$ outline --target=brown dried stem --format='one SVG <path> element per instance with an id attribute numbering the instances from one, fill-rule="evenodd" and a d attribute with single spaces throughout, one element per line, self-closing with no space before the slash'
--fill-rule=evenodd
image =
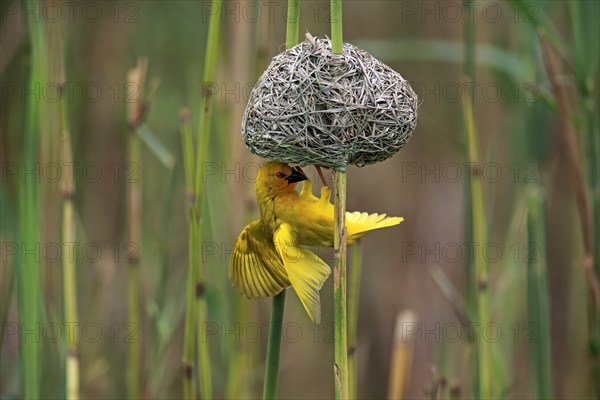
<path id="1" fill-rule="evenodd" d="M 141 240 L 141 199 L 142 193 L 141 182 L 129 182 L 127 189 L 127 212 L 128 244 L 139 250 L 127 260 L 128 266 L 128 321 L 139 330 L 141 318 L 141 306 L 139 297 L 140 291 L 140 270 L 139 247 Z M 145 81 L 147 69 L 147 59 L 142 58 L 138 60 L 136 67 L 128 71 L 128 81 L 137 88 L 138 98 L 136 102 L 128 103 L 127 114 L 128 125 L 130 129 L 129 134 L 129 143 L 128 162 L 135 166 L 140 167 L 140 140 L 135 129 L 142 123 L 146 109 L 143 94 L 143 86 Z M 140 398 L 141 344 L 137 341 L 129 343 L 127 369 L 127 392 L 129 398 Z"/>
<path id="2" fill-rule="evenodd" d="M 329 187 L 324 175 L 322 171 L 320 166 L 316 165 L 315 168 L 324 186 L 329 189 Z"/>
<path id="3" fill-rule="evenodd" d="M 559 121 L 561 126 L 559 138 L 566 151 L 567 160 L 572 168 L 576 190 L 575 197 L 581 225 L 584 248 L 584 260 L 583 264 L 589 286 L 590 296 L 597 310 L 600 310 L 600 284 L 593 268 L 592 224 L 589 200 L 587 196 L 585 180 L 582 167 L 579 161 L 579 155 L 576 132 L 572 122 L 571 114 L 566 93 L 559 81 L 559 73 L 554 60 L 553 51 L 544 33 L 540 32 L 540 42 L 546 71 L 556 98 L 558 110 Z"/>

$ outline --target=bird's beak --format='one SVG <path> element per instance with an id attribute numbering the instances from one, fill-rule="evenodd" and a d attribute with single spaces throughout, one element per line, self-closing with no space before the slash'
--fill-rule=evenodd
<path id="1" fill-rule="evenodd" d="M 288 182 L 288 184 L 299 182 L 303 181 L 307 179 L 307 176 L 303 173 L 294 169 L 293 169 L 291 174 L 287 177 L 285 178 Z"/>

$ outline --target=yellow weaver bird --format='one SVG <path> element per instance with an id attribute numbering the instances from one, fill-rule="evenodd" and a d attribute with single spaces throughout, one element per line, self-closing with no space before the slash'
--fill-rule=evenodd
<path id="1" fill-rule="evenodd" d="M 261 167 L 257 175 L 256 188 L 256 195 L 260 211 L 260 219 L 247 225 L 236 240 L 230 262 L 229 274 L 234 286 L 251 299 L 256 299 L 274 296 L 289 286 L 293 287 L 313 322 L 319 323 L 321 316 L 319 292 L 330 273 L 330 267 L 316 255 L 301 246 L 324 247 L 333 247 L 334 235 L 334 208 L 330 201 L 331 191 L 326 187 L 322 187 L 320 199 L 312 194 L 312 182 L 301 172 L 283 163 L 271 161 Z M 358 212 L 346 212 L 347 241 L 349 245 L 369 231 L 399 224 L 404 219 L 399 217 L 388 217 L 384 214 L 370 214 Z M 295 190 L 297 183 L 304 181 L 300 194 Z"/>

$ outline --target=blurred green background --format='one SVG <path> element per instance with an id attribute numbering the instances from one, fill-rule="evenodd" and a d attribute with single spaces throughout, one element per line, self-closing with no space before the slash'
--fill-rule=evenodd
<path id="1" fill-rule="evenodd" d="M 128 349 L 135 343 L 140 346 L 140 398 L 177 398 L 182 396 L 182 349 L 188 253 L 188 219 L 179 117 L 180 109 L 188 107 L 197 131 L 208 20 L 213 12 L 220 12 L 221 25 L 208 160 L 204 162 L 205 204 L 203 254 L 208 316 L 199 334 L 209 343 L 214 397 L 219 398 L 257 398 L 261 395 L 270 301 L 248 301 L 230 286 L 227 269 L 233 242 L 246 223 L 258 217 L 253 183 L 262 161 L 245 150 L 240 133 L 241 119 L 251 88 L 272 57 L 285 49 L 286 1 L 225 1 L 218 11 L 205 1 L 91 1 L 23 3 L 3 0 L 0 43 L 1 111 L 1 308 L 2 326 L 0 393 L 3 399 L 23 398 L 23 347 L 28 340 L 40 345 L 39 377 L 41 398 L 64 398 L 66 345 L 70 332 L 79 338 L 81 398 L 124 398 L 127 393 Z M 397 227 L 375 232 L 362 239 L 362 268 L 356 349 L 359 399 L 388 397 L 397 314 L 413 309 L 417 319 L 404 326 L 404 342 L 412 349 L 405 398 L 477 398 L 477 340 L 486 340 L 492 348 L 494 398 L 541 398 L 540 385 L 550 386 L 555 398 L 598 398 L 598 313 L 590 287 L 598 275 L 599 184 L 598 77 L 600 7 L 596 1 L 479 1 L 468 8 L 460 1 L 344 1 L 344 40 L 372 53 L 410 81 L 420 100 L 417 130 L 408 145 L 391 159 L 376 165 L 348 170 L 348 209 L 403 216 L 406 220 Z M 286 305 L 279 394 L 281 398 L 330 398 L 333 394 L 332 278 L 322 289 L 323 323 L 313 326 L 292 290 Z M 62 204 L 60 177 L 73 173 L 76 238 L 74 253 L 79 324 L 71 331 L 63 313 L 63 281 L 61 243 Z M 160 82 L 144 116 L 149 138 L 141 140 L 141 162 L 132 164 L 128 157 L 127 107 L 140 105 L 139 86 L 126 76 L 141 57 L 148 59 L 147 87 Z M 490 271 L 491 324 L 466 318 L 476 286 L 470 271 L 476 254 L 483 254 Z M 329 36 L 329 2 L 301 1 L 300 35 Z M 23 299 L 31 295 L 19 271 L 29 261 L 40 278 L 38 326 L 23 326 Z M 128 270 L 132 252 L 139 256 L 141 319 L 135 324 L 128 317 Z M 486 242 L 472 237 L 470 185 L 475 178 L 482 181 Z M 141 240 L 133 244 L 128 240 L 127 193 L 133 183 L 141 185 Z M 468 164 L 463 100 L 473 104 L 479 143 L 479 165 Z M 73 148 L 73 167 L 60 162 L 60 104 L 65 104 Z M 467 85 L 465 57 L 469 25 L 475 29 L 475 85 Z M 582 170 L 590 238 L 586 248 L 580 214 L 578 169 Z M 557 76 L 549 77 L 539 41 L 542 29 L 553 53 Z M 27 20 L 41 27 L 47 55 L 35 55 Z M 531 221 L 531 192 L 543 199 L 541 221 Z M 40 215 L 33 224 L 38 240 L 24 235 L 23 216 Z M 540 376 L 539 352 L 550 354 L 550 380 Z M 25 186 L 36 192 L 38 214 L 22 199 Z M 67 92 L 56 92 L 63 58 Z M 576 153 L 569 153 L 565 126 L 572 127 Z M 29 124 L 31 109 L 39 113 L 39 129 Z M 34 71 L 45 71 L 44 79 L 29 79 Z M 552 79 L 565 91 L 557 97 Z M 319 180 L 313 168 L 306 168 L 315 183 Z M 531 240 L 531 233 L 540 226 L 542 234 Z M 569 106 L 568 114 L 561 112 L 561 99 Z M 527 275 L 538 265 L 541 276 Z M 37 132 L 28 142 L 27 129 Z M 589 261 L 590 243 L 596 262 Z M 331 253 L 320 254 L 331 264 Z"/>

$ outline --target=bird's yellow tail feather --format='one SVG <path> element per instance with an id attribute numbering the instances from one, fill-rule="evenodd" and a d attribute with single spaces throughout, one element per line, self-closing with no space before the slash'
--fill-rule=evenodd
<path id="1" fill-rule="evenodd" d="M 369 214 L 365 212 L 360 212 L 346 212 L 346 223 L 349 238 L 354 239 L 360 238 L 368 232 L 372 230 L 398 225 L 404 219 L 401 217 L 389 217 L 385 214 L 379 214 L 377 213 Z"/>

